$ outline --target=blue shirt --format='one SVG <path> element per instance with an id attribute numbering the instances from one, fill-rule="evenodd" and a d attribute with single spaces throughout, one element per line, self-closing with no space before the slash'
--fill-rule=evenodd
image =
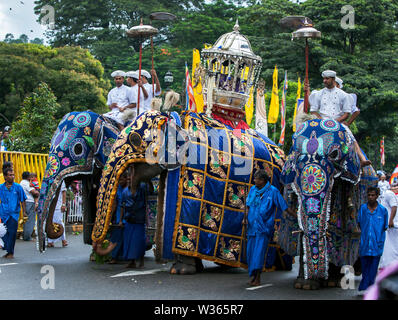
<path id="1" fill-rule="evenodd" d="M 116 211 L 116 223 L 117 225 L 120 221 L 120 216 L 122 205 L 123 188 L 124 189 L 123 187 L 119 185 L 117 190 L 116 197 L 117 204 Z M 123 222 L 125 222 L 124 220 L 123 218 Z"/>
<path id="2" fill-rule="evenodd" d="M 24 191 L 22 187 L 17 183 L 13 183 L 9 190 L 4 183 L 0 185 L 0 216 L 3 222 L 7 222 L 10 217 L 17 221 L 18 221 L 21 208 L 20 207 L 20 203 L 26 201 L 26 196 Z"/>
<path id="3" fill-rule="evenodd" d="M 268 182 L 262 189 L 258 189 L 255 185 L 251 188 L 247 198 L 247 206 L 249 207 L 248 218 L 248 235 L 253 236 L 264 233 L 268 236 L 271 236 L 274 230 L 275 215 L 277 210 L 285 211 L 288 207 L 284 199 L 278 190 Z"/>
<path id="4" fill-rule="evenodd" d="M 385 237 L 385 232 L 388 227 L 388 213 L 386 208 L 379 204 L 373 213 L 368 209 L 367 203 L 361 206 L 358 213 L 357 221 L 359 224 L 361 231 L 360 245 L 359 256 L 381 256 L 383 252 Z"/>
<path id="5" fill-rule="evenodd" d="M 128 187 L 124 188 L 122 194 L 122 204 L 124 207 L 124 217 L 127 222 L 131 223 L 144 224 L 146 217 L 146 200 L 145 193 L 146 187 L 145 183 L 141 183 L 138 187 L 137 185 L 136 193 L 133 195 Z"/>

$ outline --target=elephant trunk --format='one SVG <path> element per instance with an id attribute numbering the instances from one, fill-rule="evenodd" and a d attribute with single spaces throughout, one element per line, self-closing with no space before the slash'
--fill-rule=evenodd
<path id="1" fill-rule="evenodd" d="M 163 239 L 162 232 L 163 228 L 164 208 L 164 202 L 166 182 L 167 172 L 165 171 L 161 173 L 159 182 L 158 195 L 157 213 L 156 220 L 156 224 L 155 245 L 156 245 L 155 256 L 156 262 L 160 262 L 162 257 Z"/>
<path id="2" fill-rule="evenodd" d="M 64 232 L 64 227 L 61 225 L 63 224 L 55 223 L 53 221 L 54 214 L 58 200 L 58 198 L 60 195 L 60 187 L 58 187 L 57 193 L 53 200 L 52 200 L 50 205 L 49 208 L 49 212 L 47 216 L 46 223 L 46 231 L 45 229 L 48 238 L 52 239 L 56 239 L 62 236 Z"/>

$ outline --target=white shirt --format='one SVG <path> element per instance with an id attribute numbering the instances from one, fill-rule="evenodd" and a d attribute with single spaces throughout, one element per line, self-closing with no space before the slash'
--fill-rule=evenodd
<path id="1" fill-rule="evenodd" d="M 109 91 L 108 96 L 107 104 L 109 107 L 112 103 L 116 103 L 120 107 L 124 107 L 132 103 L 135 103 L 135 101 L 132 101 L 133 97 L 133 93 L 131 92 L 131 88 L 125 85 L 121 85 L 120 87 L 116 87 Z"/>
<path id="2" fill-rule="evenodd" d="M 26 202 L 34 202 L 34 196 L 29 192 L 36 189 L 34 187 L 30 187 L 30 182 L 27 180 L 23 179 L 20 183 L 25 193 L 26 197 L 27 197 Z"/>
<path id="3" fill-rule="evenodd" d="M 148 110 L 145 109 L 145 97 L 142 89 L 140 89 L 140 94 L 139 111 L 139 115 Z M 137 84 L 132 87 L 131 88 L 133 96 L 134 103 L 137 103 L 138 99 L 138 88 L 139 88 L 138 84 Z M 149 92 L 147 90 L 148 95 L 148 99 L 149 97 Z M 150 108 L 149 109 L 150 111 Z"/>
<path id="4" fill-rule="evenodd" d="M 390 185 L 388 181 L 387 180 L 381 181 L 381 179 L 378 183 L 378 187 L 380 190 L 380 195 L 382 195 L 385 191 L 390 189 Z"/>
<path id="5" fill-rule="evenodd" d="M 62 204 L 63 203 L 62 196 L 63 191 L 66 191 L 67 190 L 66 187 L 64 180 L 62 183 L 60 192 L 58 198 L 55 210 L 59 210 L 60 212 Z"/>
<path id="6" fill-rule="evenodd" d="M 109 106 L 113 103 L 117 103 L 118 107 L 124 107 L 132 103 L 136 103 L 136 100 L 134 100 L 134 94 L 131 88 L 127 86 L 123 85 L 122 86 L 113 88 L 108 94 L 107 106 Z M 104 115 L 112 119 L 121 124 L 124 124 L 123 116 L 123 112 L 120 112 L 119 108 L 114 108 Z"/>
<path id="7" fill-rule="evenodd" d="M 322 90 L 313 92 L 310 96 L 311 105 L 310 112 L 314 111 L 319 113 L 323 119 L 337 119 L 345 113 L 351 113 L 352 100 L 350 96 L 342 90 L 336 87 L 332 88 L 333 89 L 323 88 Z"/>
<path id="8" fill-rule="evenodd" d="M 357 95 L 353 93 L 349 94 L 353 102 L 351 108 L 351 114 L 353 114 L 358 111 L 360 111 L 360 110 L 357 106 Z"/>
<path id="9" fill-rule="evenodd" d="M 154 93 L 153 95 L 153 89 L 152 84 L 146 83 L 142 86 L 144 86 L 148 94 L 148 98 L 144 100 L 144 109 L 146 109 L 142 112 L 146 111 L 151 110 L 151 103 L 154 96 L 158 96 L 161 94 L 161 90 Z M 156 90 L 156 83 L 154 89 Z M 140 112 L 141 114 L 141 109 Z"/>
<path id="10" fill-rule="evenodd" d="M 383 194 L 379 196 L 378 201 L 379 203 L 387 209 L 388 213 L 388 218 L 390 218 L 391 214 L 391 210 L 393 206 L 397 207 L 398 205 L 398 199 L 396 195 L 392 191 L 388 190 L 386 190 Z M 395 227 L 398 227 L 398 218 L 397 213 L 394 219 L 394 223 Z"/>

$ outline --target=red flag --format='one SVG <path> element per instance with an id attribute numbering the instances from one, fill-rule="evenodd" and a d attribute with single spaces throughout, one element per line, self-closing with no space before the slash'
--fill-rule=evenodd
<path id="1" fill-rule="evenodd" d="M 381 165 L 384 166 L 385 164 L 385 157 L 384 142 L 384 136 L 381 140 L 380 147 L 381 161 Z"/>
<path id="2" fill-rule="evenodd" d="M 192 86 L 191 80 L 190 78 L 188 68 L 186 63 L 186 110 L 188 110 L 196 112 L 196 104 L 194 96 L 194 92 Z"/>

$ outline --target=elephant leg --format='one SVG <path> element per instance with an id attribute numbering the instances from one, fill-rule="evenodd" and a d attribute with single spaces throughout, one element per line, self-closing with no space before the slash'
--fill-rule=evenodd
<path id="1" fill-rule="evenodd" d="M 360 276 L 362 273 L 362 271 L 360 259 L 359 257 L 354 264 L 353 267 L 354 268 L 355 276 Z"/>
<path id="2" fill-rule="evenodd" d="M 304 280 L 304 268 L 303 257 L 303 253 L 302 246 L 299 251 L 299 273 L 295 281 L 294 282 L 294 288 L 298 289 L 302 289 L 303 288 Z M 299 238 L 299 242 L 302 243 L 302 233 L 300 233 Z"/>
<path id="3" fill-rule="evenodd" d="M 328 272 L 329 276 L 327 282 L 327 286 L 330 287 L 339 287 L 340 285 L 341 279 L 343 276 L 340 272 L 340 268 L 337 266 L 331 263 L 329 263 L 329 267 Z"/>
<path id="4" fill-rule="evenodd" d="M 194 274 L 198 271 L 198 267 L 200 270 L 200 267 L 197 261 L 197 258 L 180 255 L 177 255 L 177 260 L 172 266 L 170 270 L 170 274 L 178 274 L 185 275 Z M 202 267 L 203 269 L 203 264 Z"/>

